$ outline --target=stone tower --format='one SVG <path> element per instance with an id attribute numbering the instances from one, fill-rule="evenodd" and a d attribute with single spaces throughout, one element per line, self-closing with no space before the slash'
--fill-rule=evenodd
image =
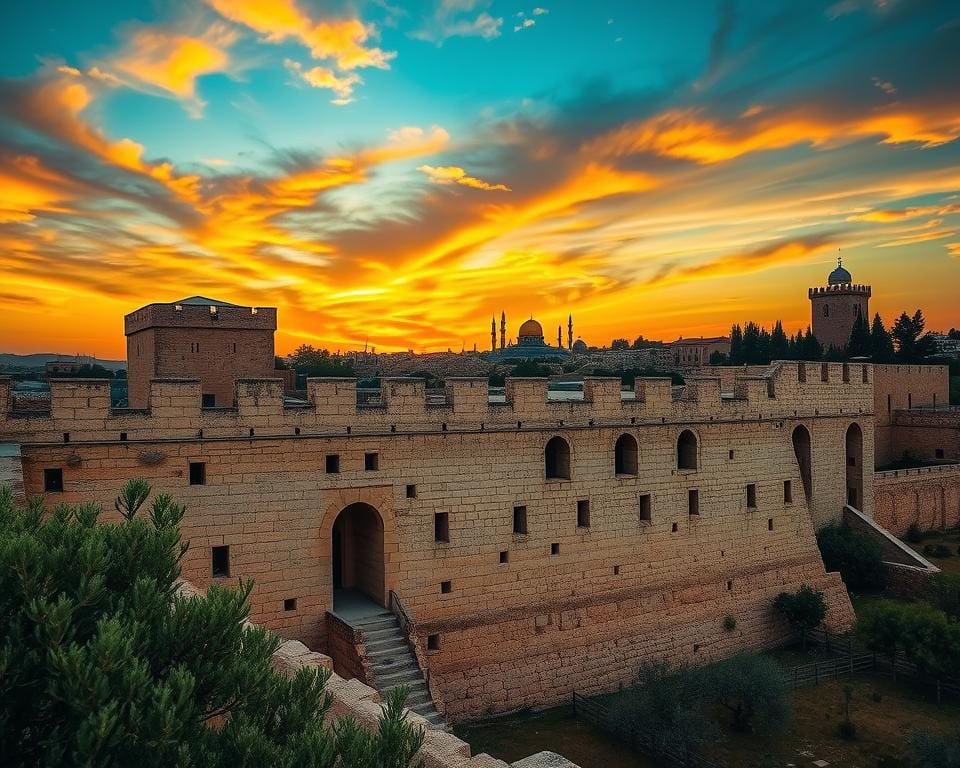
<path id="1" fill-rule="evenodd" d="M 832 346 L 840 349 L 847 346 L 856 317 L 862 316 L 869 325 L 868 301 L 871 295 L 871 286 L 853 283 L 851 274 L 842 265 L 842 261 L 838 256 L 838 266 L 829 274 L 827 286 L 810 288 L 808 294 L 811 304 L 813 334 L 826 350 Z"/>
<path id="2" fill-rule="evenodd" d="M 228 407 L 233 404 L 235 380 L 245 378 L 269 378 L 275 376 L 274 335 L 277 323 L 277 309 L 269 307 L 245 307 L 200 296 L 195 296 L 171 303 L 152 303 L 128 314 L 124 319 L 127 342 L 128 401 L 131 408 L 147 408 L 151 378 L 195 378 L 200 380 L 203 407 Z"/>

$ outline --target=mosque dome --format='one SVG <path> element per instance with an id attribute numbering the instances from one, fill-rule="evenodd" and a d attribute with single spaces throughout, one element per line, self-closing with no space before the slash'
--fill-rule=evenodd
<path id="1" fill-rule="evenodd" d="M 828 277 L 828 285 L 843 285 L 852 283 L 852 275 L 844 268 L 840 262 L 838 266 L 832 271 Z"/>
<path id="2" fill-rule="evenodd" d="M 544 336 L 542 327 L 539 322 L 538 322 L 531 317 L 521 325 L 518 334 L 520 339 L 527 337 L 537 338 L 541 338 Z"/>
<path id="3" fill-rule="evenodd" d="M 582 338 L 578 338 L 572 345 L 572 351 L 579 353 L 584 353 L 588 351 L 588 347 L 586 343 Z"/>

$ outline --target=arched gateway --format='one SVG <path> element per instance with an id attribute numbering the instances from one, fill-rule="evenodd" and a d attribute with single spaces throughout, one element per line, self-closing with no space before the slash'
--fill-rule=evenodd
<path id="1" fill-rule="evenodd" d="M 338 592 L 361 593 L 381 605 L 386 605 L 384 554 L 384 521 L 375 507 L 363 502 L 355 502 L 343 508 L 337 516 L 332 527 L 331 542 L 332 579 L 335 598 Z"/>

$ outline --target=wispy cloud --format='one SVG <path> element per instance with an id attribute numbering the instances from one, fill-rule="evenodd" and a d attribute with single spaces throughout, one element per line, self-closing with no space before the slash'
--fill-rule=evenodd
<path id="1" fill-rule="evenodd" d="M 410 33 L 413 38 L 441 45 L 447 40 L 454 37 L 479 37 L 485 40 L 491 40 L 500 36 L 504 18 L 492 16 L 487 10 L 478 11 L 479 8 L 489 5 L 489 0 L 438 0 L 433 14 L 424 20 L 422 26 Z"/>
<path id="2" fill-rule="evenodd" d="M 295 77 L 314 88 L 328 89 L 335 93 L 331 103 L 342 106 L 352 102 L 354 87 L 362 82 L 360 76 L 353 72 L 338 76 L 332 69 L 318 66 L 305 70 L 300 63 L 285 58 L 284 65 Z"/>
<path id="3" fill-rule="evenodd" d="M 463 168 L 456 166 L 438 166 L 422 165 L 416 169 L 427 175 L 431 182 L 438 184 L 455 184 L 486 191 L 498 191 L 509 192 L 510 188 L 503 184 L 493 184 L 469 175 Z"/>

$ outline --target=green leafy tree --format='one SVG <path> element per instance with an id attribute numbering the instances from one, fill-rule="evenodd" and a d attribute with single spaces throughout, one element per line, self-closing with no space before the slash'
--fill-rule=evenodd
<path id="1" fill-rule="evenodd" d="M 810 326 L 808 326 L 802 340 L 799 344 L 799 351 L 800 355 L 799 359 L 809 361 L 816 361 L 822 359 L 824 351 L 822 345 L 814 335 Z"/>
<path id="2" fill-rule="evenodd" d="M 906 604 L 883 600 L 868 606 L 857 619 L 856 632 L 870 649 L 887 657 L 893 662 L 899 657 L 912 662 L 922 673 L 945 674 L 960 668 L 960 622 L 949 620 L 945 613 L 926 603 L 912 603 Z"/>
<path id="3" fill-rule="evenodd" d="M 930 579 L 929 596 L 931 603 L 948 615 L 960 620 L 960 574 L 945 573 L 941 572 Z"/>
<path id="4" fill-rule="evenodd" d="M 876 363 L 891 363 L 894 359 L 894 350 L 892 336 L 886 328 L 879 313 L 875 314 L 871 327 L 870 338 L 870 345 L 872 360 Z"/>
<path id="5" fill-rule="evenodd" d="M 617 338 L 612 340 L 611 345 L 611 350 L 626 350 L 630 348 L 630 343 L 627 339 L 623 338 Z"/>
<path id="6" fill-rule="evenodd" d="M 796 593 L 781 592 L 774 601 L 775 609 L 783 613 L 789 622 L 800 630 L 804 649 L 806 648 L 806 632 L 819 626 L 825 618 L 827 611 L 827 606 L 823 592 L 814 589 L 807 585 L 802 585 Z"/>
<path id="7" fill-rule="evenodd" d="M 881 590 L 885 584 L 886 572 L 882 557 L 882 549 L 879 543 L 841 524 L 825 526 L 817 532 L 817 541 L 827 571 L 839 571 L 848 589 L 857 590 Z"/>
<path id="8" fill-rule="evenodd" d="M 909 363 L 921 362 L 924 356 L 930 353 L 932 345 L 929 335 L 924 335 L 925 321 L 921 310 L 917 309 L 913 316 L 908 316 L 905 312 L 895 321 L 892 331 L 892 336 L 896 351 L 896 360 L 900 362 Z"/>
<path id="9" fill-rule="evenodd" d="M 730 337 L 731 343 L 731 347 L 729 355 L 729 360 L 731 365 L 739 365 L 743 364 L 743 350 L 744 336 L 742 328 L 738 323 L 731 327 Z"/>
<path id="10" fill-rule="evenodd" d="M 615 701 L 610 710 L 607 727 L 629 740 L 639 736 L 648 742 L 652 752 L 657 753 L 666 750 L 678 751 L 687 756 L 700 752 L 705 745 L 717 735 L 716 727 L 706 713 L 707 691 L 703 683 L 703 670 L 684 667 L 673 669 L 663 662 L 642 665 L 638 673 L 636 686 L 627 689 Z"/>
<path id="11" fill-rule="evenodd" d="M 754 731 L 773 731 L 783 726 L 789 714 L 790 696 L 789 684 L 780 666 L 770 658 L 756 653 L 741 653 L 707 667 L 707 684 L 714 700 L 732 713 L 732 724 L 734 729 L 741 732 Z"/>
<path id="12" fill-rule="evenodd" d="M 783 329 L 782 322 L 777 320 L 770 335 L 770 356 L 771 360 L 780 360 L 789 359 L 789 341 Z"/>
<path id="13" fill-rule="evenodd" d="M 330 354 L 327 349 L 317 349 L 310 345 L 300 345 L 287 358 L 288 365 L 299 373 L 312 377 L 351 377 L 355 375 L 352 364 L 339 356 Z"/>
<path id="14" fill-rule="evenodd" d="M 663 342 L 661 341 L 646 339 L 643 335 L 639 335 L 632 343 L 632 349 L 643 349 L 653 347 L 662 346 Z"/>
<path id="15" fill-rule="evenodd" d="M 869 357 L 872 353 L 871 332 L 866 320 L 862 314 L 858 314 L 855 318 L 846 350 L 846 357 Z"/>
<path id="16" fill-rule="evenodd" d="M 44 510 L 41 498 L 24 507 L 14 505 L 10 488 L 0 490 L 0 749 L 3 764 L 23 766 L 95 766 L 109 768 L 176 766 L 214 768 L 376 766 L 406 766 L 419 749 L 423 733 L 403 720 L 402 689 L 389 701 L 377 733 L 352 740 L 349 721 L 330 728 L 323 724 L 332 700 L 323 689 L 329 673 L 305 668 L 289 679 L 273 669 L 269 660 L 281 641 L 263 629 L 245 627 L 252 581 L 230 589 L 213 584 L 205 597 L 184 598 L 176 594 L 180 560 L 186 550 L 179 533 L 184 509 L 165 494 L 156 494 L 146 514 L 141 510 L 151 491 L 141 480 L 125 486 L 115 503 L 125 519 L 116 525 L 98 522 L 99 508 L 89 504 Z"/>
<path id="17" fill-rule="evenodd" d="M 872 652 L 885 656 L 894 664 L 901 649 L 904 635 L 903 627 L 902 606 L 892 601 L 884 600 L 867 605 L 858 615 L 855 628 L 856 634 Z"/>

